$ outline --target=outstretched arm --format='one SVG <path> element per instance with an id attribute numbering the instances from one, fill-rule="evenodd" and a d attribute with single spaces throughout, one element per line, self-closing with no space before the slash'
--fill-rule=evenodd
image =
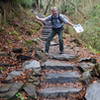
<path id="1" fill-rule="evenodd" d="M 71 22 L 69 21 L 66 23 L 73 27 L 75 25 Z"/>
<path id="2" fill-rule="evenodd" d="M 41 18 L 37 16 L 35 17 L 40 21 L 44 22 L 46 19 L 47 18 Z"/>
<path id="3" fill-rule="evenodd" d="M 73 27 L 74 25 L 69 19 L 67 16 L 61 14 L 61 17 L 64 23 L 69 25 Z"/>
<path id="4" fill-rule="evenodd" d="M 51 15 L 48 16 L 43 18 L 41 18 L 37 16 L 36 17 L 37 19 L 43 22 L 46 21 L 50 21 L 51 19 Z"/>

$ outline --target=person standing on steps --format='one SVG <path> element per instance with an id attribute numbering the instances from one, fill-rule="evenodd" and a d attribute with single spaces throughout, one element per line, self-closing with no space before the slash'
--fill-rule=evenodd
<path id="1" fill-rule="evenodd" d="M 73 27 L 75 25 L 67 19 L 64 15 L 59 13 L 58 9 L 56 7 L 52 7 L 54 8 L 51 8 L 51 15 L 48 16 L 44 18 L 38 18 L 40 17 L 36 16 L 37 19 L 43 22 L 46 21 L 51 21 L 52 27 L 52 31 L 46 42 L 45 47 L 45 52 L 48 53 L 49 53 L 49 49 L 50 43 L 55 35 L 57 34 L 59 39 L 59 46 L 60 54 L 63 54 L 64 52 L 64 48 L 63 37 L 62 33 L 63 35 L 64 24 L 67 24 Z"/>

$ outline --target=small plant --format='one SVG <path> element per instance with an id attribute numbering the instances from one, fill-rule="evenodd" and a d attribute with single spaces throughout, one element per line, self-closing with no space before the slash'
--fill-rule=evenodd
<path id="1" fill-rule="evenodd" d="M 4 27 L 0 27 L 0 32 L 3 32 L 4 31 Z"/>
<path id="2" fill-rule="evenodd" d="M 17 93 L 16 96 L 17 98 L 21 100 L 25 100 L 23 95 L 21 93 Z"/>
<path id="3" fill-rule="evenodd" d="M 6 68 L 0 67 L 0 71 L 4 71 L 5 69 Z"/>
<path id="4" fill-rule="evenodd" d="M 14 31 L 8 33 L 11 35 L 18 35 L 18 32 L 14 30 Z"/>

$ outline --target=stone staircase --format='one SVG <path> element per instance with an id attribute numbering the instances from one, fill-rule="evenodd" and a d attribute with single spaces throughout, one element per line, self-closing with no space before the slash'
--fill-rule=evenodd
<path id="1" fill-rule="evenodd" d="M 38 99 L 41 100 L 84 100 L 82 96 L 82 95 L 84 96 L 84 88 L 85 84 L 84 83 L 81 79 L 81 71 L 79 69 L 77 65 L 73 64 L 66 63 L 62 61 L 58 60 L 59 61 L 52 59 L 54 60 L 49 59 L 51 60 L 47 60 L 42 66 L 42 73 L 44 78 L 42 79 L 41 80 L 41 89 L 38 90 L 38 94 L 40 98 Z M 79 95 L 79 98 L 80 99 L 77 99 L 78 97 L 74 97 L 75 95 Z M 83 92 L 83 94 L 81 94 L 81 98 L 80 96 L 80 92 Z"/>
<path id="2" fill-rule="evenodd" d="M 38 90 L 38 98 L 39 96 L 38 100 L 85 100 L 84 96 L 85 94 L 85 82 L 81 80 L 81 77 L 82 73 L 80 69 L 80 68 L 77 63 L 73 63 L 73 61 L 77 60 L 77 55 L 69 54 L 70 53 L 66 54 L 68 53 L 62 54 L 55 54 L 56 51 L 55 50 L 54 54 L 50 54 L 48 55 L 50 59 L 46 59 L 48 60 L 42 64 L 42 72 L 40 88 Z M 46 41 L 47 38 L 52 30 L 51 29 L 50 30 L 51 26 L 45 25 L 42 32 L 42 39 Z M 55 44 L 52 45 L 55 46 Z"/>
<path id="3" fill-rule="evenodd" d="M 49 36 L 52 31 L 52 28 L 50 20 L 48 23 L 48 21 L 44 23 L 44 26 L 42 30 L 41 38 L 44 42 L 45 41 L 47 40 Z M 51 42 L 50 46 L 55 46 L 59 45 L 59 43 Z"/>
<path id="4" fill-rule="evenodd" d="M 42 32 L 41 39 L 44 41 L 46 41 L 48 37 L 52 31 L 52 27 L 50 22 L 46 22 L 45 21 L 44 26 L 42 30 Z"/>

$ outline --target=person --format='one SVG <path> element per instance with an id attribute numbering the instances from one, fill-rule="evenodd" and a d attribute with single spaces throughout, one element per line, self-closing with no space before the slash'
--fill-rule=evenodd
<path id="1" fill-rule="evenodd" d="M 41 17 L 36 16 L 37 19 L 43 22 L 46 21 L 51 21 L 52 27 L 52 31 L 46 42 L 45 47 L 45 51 L 48 55 L 49 51 L 49 49 L 50 43 L 55 35 L 57 34 L 59 39 L 59 46 L 60 54 L 63 54 L 64 52 L 64 48 L 63 37 L 62 33 L 63 35 L 64 24 L 67 24 L 73 27 L 74 25 L 71 21 L 70 22 L 66 16 L 65 18 L 65 15 L 59 13 L 58 9 L 56 7 L 52 7 L 54 8 L 51 8 L 51 15 L 48 16 L 44 18 L 39 18 Z"/>

